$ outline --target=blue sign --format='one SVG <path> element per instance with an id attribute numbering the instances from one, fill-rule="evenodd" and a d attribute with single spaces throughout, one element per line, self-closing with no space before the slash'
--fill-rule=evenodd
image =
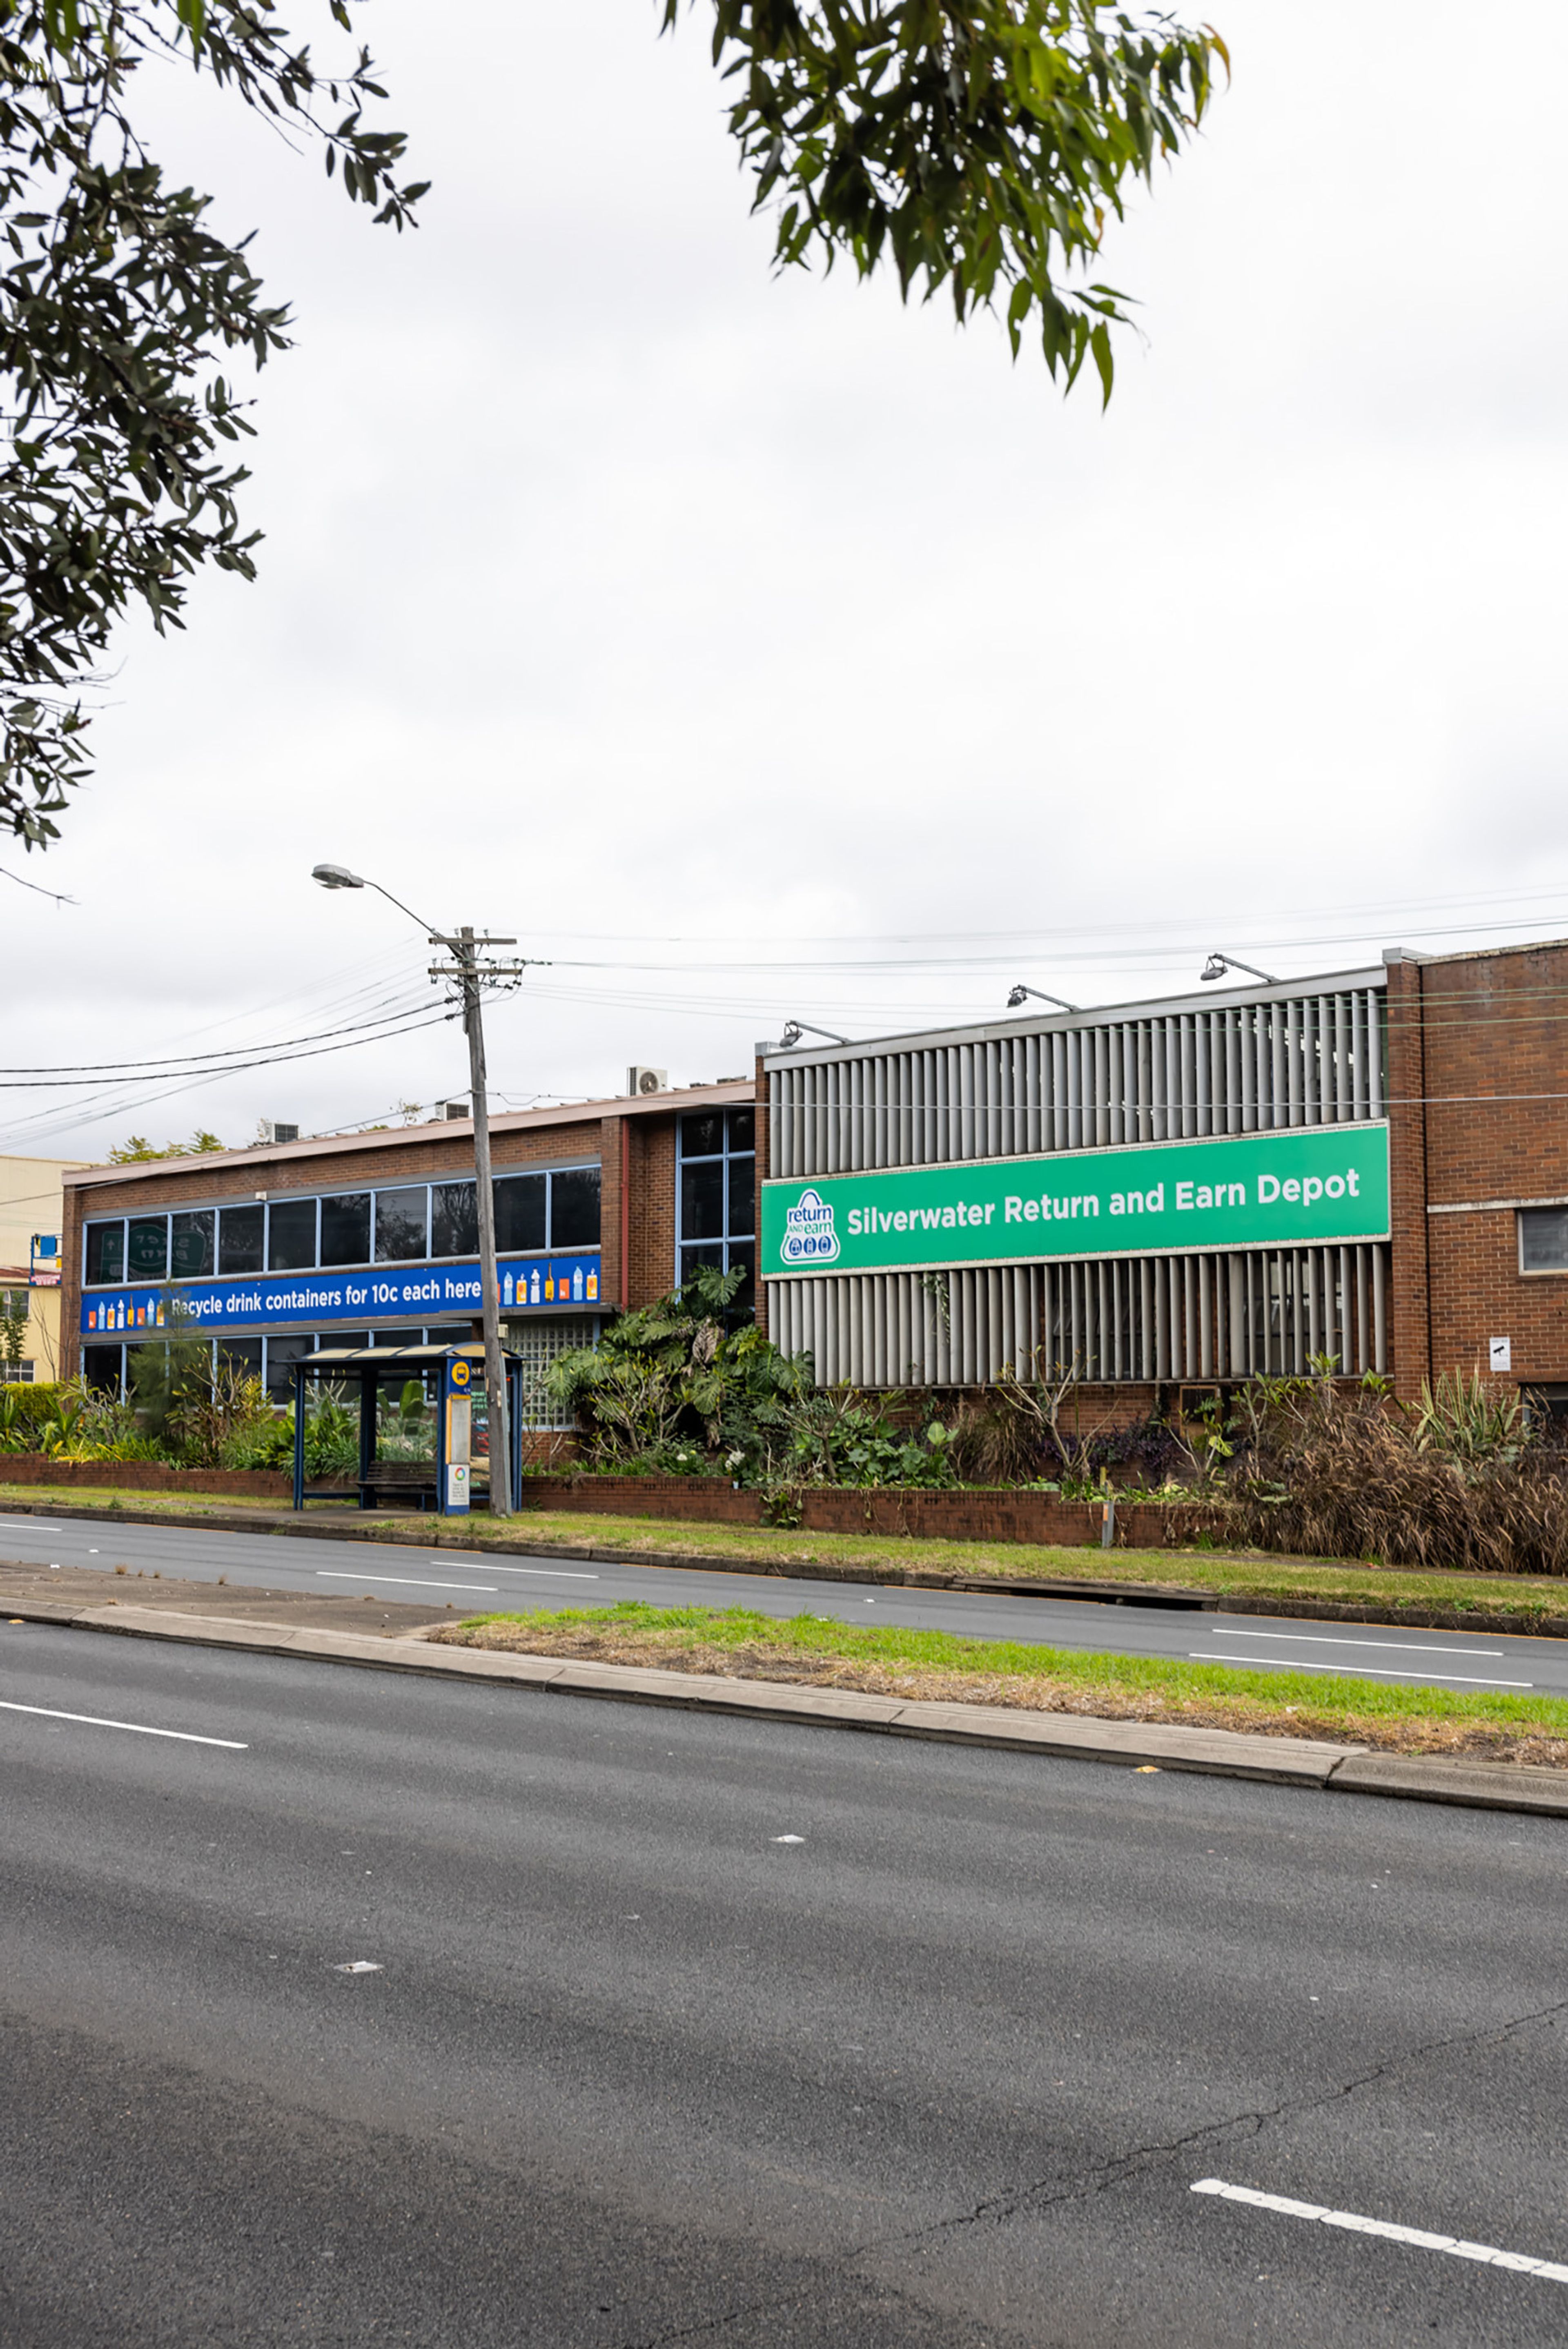
<path id="1" fill-rule="evenodd" d="M 252 1329 L 307 1329 L 396 1318 L 432 1322 L 479 1315 L 483 1306 L 478 1263 L 470 1261 L 184 1282 L 174 1288 L 119 1288 L 86 1292 L 81 1299 L 80 1331 L 86 1338 L 130 1337 L 168 1328 L 170 1297 L 177 1298 L 187 1325 L 231 1332 Z M 597 1254 L 504 1260 L 499 1267 L 501 1310 L 506 1314 L 600 1307 L 600 1257 Z"/>

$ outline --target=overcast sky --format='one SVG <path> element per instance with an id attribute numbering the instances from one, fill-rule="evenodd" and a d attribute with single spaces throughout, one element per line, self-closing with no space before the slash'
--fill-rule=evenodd
<path id="1" fill-rule="evenodd" d="M 1139 299 L 1146 340 L 1125 336 L 1109 412 L 1086 383 L 1064 403 L 1036 355 L 844 273 L 776 280 L 726 132 L 701 6 L 674 39 L 656 39 L 654 0 L 377 0 L 359 13 L 430 194 L 420 233 L 398 239 L 209 85 L 173 72 L 142 90 L 169 167 L 212 191 L 225 232 L 253 228 L 269 295 L 295 305 L 296 345 L 260 378 L 248 512 L 266 534 L 258 583 L 200 582 L 183 636 L 131 628 L 96 740 L 99 771 L 48 855 L 0 861 L 78 901 L 59 908 L 2 881 L 6 1062 L 80 1064 L 284 1040 L 430 996 L 422 936 L 379 897 L 317 890 L 312 864 L 346 861 L 435 922 L 487 925 L 553 963 L 490 1013 L 492 1085 L 504 1102 L 616 1092 L 634 1061 L 688 1081 L 739 1072 L 791 1013 L 859 1036 L 995 1012 L 1013 978 L 1090 1004 L 1190 986 L 1206 948 L 1227 946 L 1287 975 L 1375 962 L 1380 948 L 1568 933 L 1562 563 L 1568 540 L 1568 209 L 1556 108 L 1568 51 L 1562 0 L 1520 0 L 1490 43 L 1458 0 L 1211 0 L 1236 69 L 1199 141 L 1108 236 L 1103 274 Z M 93 1157 L 134 1128 L 161 1140 L 202 1123 L 239 1143 L 263 1115 L 334 1130 L 465 1089 L 462 1033 L 440 1025 L 403 1039 L 185 1087 L 5 1093 L 0 1149 Z"/>

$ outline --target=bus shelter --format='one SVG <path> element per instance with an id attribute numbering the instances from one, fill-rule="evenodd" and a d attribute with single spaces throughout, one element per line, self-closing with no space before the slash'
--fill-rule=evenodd
<path id="1" fill-rule="evenodd" d="M 295 1364 L 294 1508 L 302 1511 L 307 1500 L 357 1498 L 360 1509 L 372 1510 L 385 1501 L 445 1515 L 464 1515 L 476 1500 L 488 1506 L 491 1424 L 482 1343 L 320 1349 Z M 504 1350 L 512 1459 L 512 1490 L 521 1490 L 522 1359 Z"/>

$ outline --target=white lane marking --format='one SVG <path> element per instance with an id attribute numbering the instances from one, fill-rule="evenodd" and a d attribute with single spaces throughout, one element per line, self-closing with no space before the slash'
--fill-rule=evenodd
<path id="1" fill-rule="evenodd" d="M 0 1528 L 10 1530 L 34 1530 L 59 1531 L 67 1528 L 62 1525 L 30 1518 L 26 1520 L 11 1521 L 0 1519 Z"/>
<path id="2" fill-rule="evenodd" d="M 1195 2180 L 1189 2190 L 1363 2234 L 1369 2235 L 1568 2284 L 1568 2265 L 1444 2235 L 1246 2189 L 1217 2178 Z"/>
<path id="3" fill-rule="evenodd" d="M 1235 1630 L 1217 1626 L 1216 1635 L 1234 1639 L 1294 1640 L 1299 1644 L 1334 1644 L 1381 1649 L 1393 1652 L 1440 1653 L 1460 1656 L 1501 1658 L 1505 1651 L 1489 1651 L 1435 1644 L 1395 1642 L 1325 1635 Z"/>
<path id="4" fill-rule="evenodd" d="M 103 1717 L 83 1715 L 17 1702 L 0 1701 L 0 1709 L 82 1724 L 103 1726 L 114 1729 L 241 1751 L 249 1750 L 248 1745 L 239 1742 L 128 1723 Z"/>
<path id="5" fill-rule="evenodd" d="M 343 1973 L 358 1975 L 384 1970 L 381 1964 L 376 1961 L 361 1960 L 338 1963 L 332 1969 Z"/>
<path id="6" fill-rule="evenodd" d="M 1359 1666 L 1350 1667 L 1314 1660 L 1294 1659 L 1276 1659 L 1277 1664 L 1287 1669 L 1334 1672 L 1350 1678 L 1401 1677 L 1427 1684 L 1448 1682 L 1495 1689 L 1532 1690 L 1534 1683 L 1480 1676 L 1469 1676 L 1428 1671 L 1401 1671 L 1397 1669 Z M 1189 1651 L 1189 1660 L 1220 1661 L 1234 1666 L 1247 1660 L 1233 1653 L 1211 1653 Z"/>
<path id="7" fill-rule="evenodd" d="M 491 1595 L 498 1595 L 497 1587 L 472 1585 L 424 1578 L 398 1578 L 317 1569 L 317 1578 L 339 1579 L 390 1585 L 394 1587 L 416 1587 L 487 1592 Z"/>
<path id="8" fill-rule="evenodd" d="M 548 1569 L 510 1568 L 498 1566 L 489 1566 L 486 1569 L 508 1575 L 524 1575 L 540 1576 L 545 1578 L 599 1579 L 598 1574 L 569 1571 L 560 1573 Z"/>

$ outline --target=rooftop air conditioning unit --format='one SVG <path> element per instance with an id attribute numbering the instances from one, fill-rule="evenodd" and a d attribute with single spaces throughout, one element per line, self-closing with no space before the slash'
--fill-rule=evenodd
<path id="1" fill-rule="evenodd" d="M 666 1070 L 633 1065 L 628 1071 L 628 1092 L 634 1096 L 645 1096 L 658 1093 L 669 1089 L 669 1075 Z"/>
<path id="2" fill-rule="evenodd" d="M 279 1145 L 296 1143 L 299 1139 L 299 1125 L 296 1123 L 282 1123 L 262 1119 L 259 1124 L 258 1140 L 263 1144 Z"/>
<path id="3" fill-rule="evenodd" d="M 471 1114 L 471 1104 L 465 1100 L 445 1102 L 442 1112 L 445 1121 L 450 1122 L 468 1119 Z"/>

